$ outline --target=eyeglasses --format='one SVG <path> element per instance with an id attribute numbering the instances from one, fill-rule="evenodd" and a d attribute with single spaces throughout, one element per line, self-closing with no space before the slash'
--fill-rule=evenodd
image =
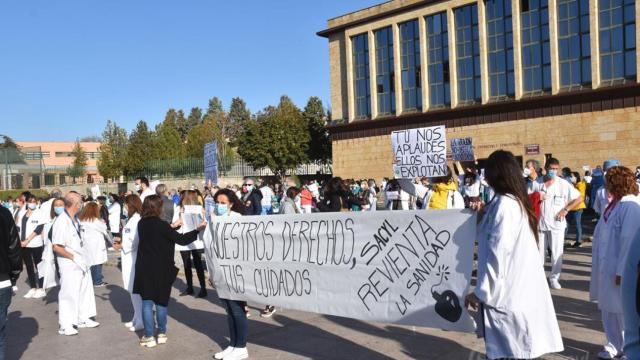
<path id="1" fill-rule="evenodd" d="M 253 186 L 252 182 L 251 184 L 245 183 L 246 184 L 242 184 L 243 187 L 252 186 Z"/>

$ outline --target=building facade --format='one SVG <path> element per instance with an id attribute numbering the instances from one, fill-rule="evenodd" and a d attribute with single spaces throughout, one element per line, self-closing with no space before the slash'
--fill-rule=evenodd
<path id="1" fill-rule="evenodd" d="M 72 154 L 75 142 L 19 142 L 17 143 L 23 154 L 22 156 L 26 164 L 20 165 L 21 164 L 12 165 L 14 173 L 20 176 L 20 182 L 23 182 L 21 187 L 28 188 L 35 188 L 43 186 L 48 186 L 70 184 L 75 180 L 68 176 L 67 169 L 73 164 L 74 158 Z M 98 171 L 97 166 L 97 160 L 99 157 L 99 142 L 81 142 L 80 144 L 87 157 L 87 165 L 85 169 L 85 175 L 81 178 L 76 178 L 75 182 L 80 184 L 89 183 L 102 182 L 103 180 Z"/>
<path id="2" fill-rule="evenodd" d="M 328 127 L 332 137 L 334 175 L 348 178 L 392 177 L 392 155 L 390 135 L 391 131 L 439 125 L 446 125 L 448 138 L 473 137 L 475 155 L 480 162 L 497 149 L 509 150 L 522 159 L 534 158 L 542 162 L 549 156 L 559 158 L 562 164 L 576 170 L 601 164 L 606 158 L 617 158 L 630 168 L 639 165 L 640 125 L 640 66 L 636 44 L 640 7 L 632 0 L 394 0 L 329 20 L 327 29 L 317 33 L 329 40 L 332 122 Z"/>

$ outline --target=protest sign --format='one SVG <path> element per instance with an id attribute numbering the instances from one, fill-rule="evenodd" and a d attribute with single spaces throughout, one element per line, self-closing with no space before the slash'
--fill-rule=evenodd
<path id="1" fill-rule="evenodd" d="M 392 146 L 394 157 L 394 176 L 398 179 L 404 179 L 420 177 L 437 177 L 447 175 L 446 152 L 446 133 L 444 125 L 433 127 L 396 131 L 391 134 Z"/>
<path id="2" fill-rule="evenodd" d="M 204 148 L 204 164 L 205 184 L 209 184 L 210 181 L 214 185 L 218 183 L 218 174 L 217 145 L 217 141 L 213 141 L 213 142 L 206 144 Z"/>
<path id="3" fill-rule="evenodd" d="M 91 192 L 91 195 L 93 199 L 97 199 L 100 195 L 101 197 L 101 191 L 98 185 L 94 185 L 90 188 Z"/>
<path id="4" fill-rule="evenodd" d="M 214 217 L 205 231 L 205 254 L 220 298 L 274 305 L 286 308 L 365 320 L 438 328 L 457 331 L 473 331 L 473 320 L 463 308 L 470 281 L 476 223 L 475 213 L 463 210 L 444 210 L 428 212 L 422 211 L 295 214 L 269 217 L 252 216 L 240 217 Z"/>
<path id="5" fill-rule="evenodd" d="M 203 210 L 202 206 L 198 205 L 184 205 L 184 211 L 182 214 L 182 226 L 183 234 L 197 229 L 204 217 Z M 203 232 L 199 232 L 198 240 L 202 240 Z"/>
<path id="6" fill-rule="evenodd" d="M 451 148 L 453 156 L 453 161 L 467 162 L 471 162 L 475 161 L 472 138 L 459 138 L 451 139 Z"/>

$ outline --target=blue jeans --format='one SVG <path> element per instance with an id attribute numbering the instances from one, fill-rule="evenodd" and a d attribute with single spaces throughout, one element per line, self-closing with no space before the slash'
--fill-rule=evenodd
<path id="1" fill-rule="evenodd" d="M 165 334 L 167 330 L 167 307 L 155 303 L 151 300 L 143 300 L 143 308 L 142 315 L 144 327 L 144 337 L 150 337 L 154 336 L 155 320 L 154 322 L 153 309 L 155 304 L 156 316 L 155 321 L 157 321 L 158 331 L 159 334 Z"/>
<path id="2" fill-rule="evenodd" d="M 248 330 L 248 323 L 246 315 L 244 302 L 224 299 L 221 299 L 227 313 L 227 317 L 230 334 L 230 346 L 236 348 L 242 348 L 246 347 Z"/>
<path id="3" fill-rule="evenodd" d="M 581 210 L 574 211 L 572 212 L 573 216 L 573 221 L 575 225 L 576 229 L 576 242 L 581 244 L 582 240 L 582 227 L 581 220 L 583 212 L 582 208 Z"/>
<path id="4" fill-rule="evenodd" d="M 92 276 L 93 285 L 97 285 L 102 284 L 103 280 L 102 267 L 104 266 L 101 264 L 97 265 L 94 265 L 90 267 L 91 276 Z"/>
<path id="5" fill-rule="evenodd" d="M 11 286 L 6 288 L 0 289 L 0 360 L 5 360 L 6 344 L 6 329 L 8 312 L 8 308 L 11 302 L 12 296 L 12 290 Z"/>

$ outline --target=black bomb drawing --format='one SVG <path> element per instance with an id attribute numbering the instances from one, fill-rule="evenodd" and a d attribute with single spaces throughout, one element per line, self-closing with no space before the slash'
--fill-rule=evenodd
<path id="1" fill-rule="evenodd" d="M 458 321 L 462 314 L 462 308 L 459 300 L 456 294 L 451 290 L 447 290 L 440 292 L 435 291 L 434 288 L 438 287 L 442 284 L 444 280 L 448 280 L 450 274 L 448 266 L 440 265 L 436 274 L 440 279 L 439 283 L 432 286 L 431 293 L 434 300 L 436 300 L 435 310 L 437 314 L 447 321 L 454 323 Z"/>

